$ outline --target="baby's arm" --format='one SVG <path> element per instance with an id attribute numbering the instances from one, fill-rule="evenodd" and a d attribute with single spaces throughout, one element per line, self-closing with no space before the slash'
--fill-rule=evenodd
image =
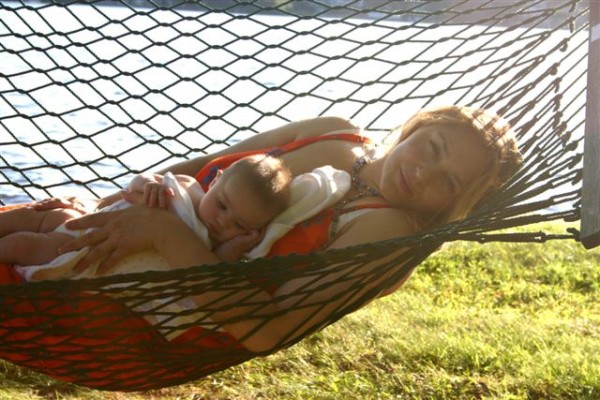
<path id="1" fill-rule="evenodd" d="M 55 209 L 44 211 L 38 211 L 29 207 L 22 207 L 0 213 L 0 261 L 4 263 L 11 263 L 23 265 L 33 265 L 46 263 L 58 256 L 57 248 L 71 238 L 70 236 L 53 232 L 57 227 L 66 221 L 81 216 L 80 212 L 69 209 Z"/>

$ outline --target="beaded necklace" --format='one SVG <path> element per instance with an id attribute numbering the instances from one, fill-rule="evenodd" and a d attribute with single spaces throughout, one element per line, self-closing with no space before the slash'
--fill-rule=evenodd
<path id="1" fill-rule="evenodd" d="M 341 201 L 335 206 L 333 215 L 329 231 L 329 235 L 330 239 L 325 247 L 329 245 L 335 236 L 337 232 L 340 216 L 346 205 L 368 195 L 376 197 L 382 197 L 380 193 L 377 189 L 366 184 L 360 179 L 359 174 L 364 166 L 373 162 L 373 158 L 362 155 L 354 163 L 351 172 L 351 182 L 358 192 L 356 195 Z"/>
<path id="2" fill-rule="evenodd" d="M 357 159 L 353 165 L 351 173 L 351 180 L 356 189 L 360 192 L 364 192 L 365 191 L 369 194 L 376 197 L 381 197 L 380 193 L 377 189 L 366 184 L 359 178 L 359 173 L 365 165 L 369 164 L 374 161 L 371 157 L 367 158 L 367 157 L 363 155 Z"/>

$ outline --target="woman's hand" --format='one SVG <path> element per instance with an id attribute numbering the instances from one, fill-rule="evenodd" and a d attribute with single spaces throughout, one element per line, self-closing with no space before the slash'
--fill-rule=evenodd
<path id="1" fill-rule="evenodd" d="M 134 253 L 153 249 L 155 241 L 165 235 L 165 231 L 177 217 L 163 210 L 149 208 L 144 205 L 137 205 L 118 211 L 94 213 L 67 222 L 67 229 L 81 229 L 96 228 L 91 231 L 66 243 L 59 249 L 61 253 L 78 250 L 89 246 L 89 252 L 75 267 L 75 271 L 82 271 L 94 263 L 99 261 L 98 273 L 105 273 L 111 269 L 123 258 Z"/>
<path id="2" fill-rule="evenodd" d="M 64 209 L 72 209 L 81 213 L 84 214 L 95 211 L 101 200 L 97 199 L 87 199 L 83 200 L 76 197 L 63 197 L 61 198 L 49 198 L 32 204 L 30 207 L 38 211 L 44 211 L 63 208 Z"/>

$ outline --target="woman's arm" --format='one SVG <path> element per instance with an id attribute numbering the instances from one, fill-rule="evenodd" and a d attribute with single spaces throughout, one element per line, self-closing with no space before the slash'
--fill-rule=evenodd
<path id="1" fill-rule="evenodd" d="M 319 117 L 293 122 L 248 138 L 221 151 L 198 157 L 175 164 L 160 171 L 157 173 L 163 174 L 169 171 L 175 174 L 181 174 L 195 176 L 205 164 L 218 157 L 233 153 L 253 150 L 281 145 L 303 138 L 317 136 L 338 130 L 349 129 L 356 129 L 357 127 L 349 121 L 338 117 Z M 121 192 L 116 192 L 100 199 L 83 202 L 74 197 L 64 198 L 53 198 L 37 203 L 34 207 L 40 211 L 57 208 L 71 208 L 86 213 L 109 206 L 122 198 Z"/>
<path id="2" fill-rule="evenodd" d="M 90 227 L 95 229 L 69 241 L 58 250 L 62 253 L 78 250 L 89 245 L 90 249 L 87 254 L 77 265 L 75 269 L 80 272 L 96 262 L 100 262 L 98 273 L 104 273 L 112 268 L 123 258 L 132 254 L 148 250 L 154 249 L 163 255 L 172 268 L 178 268 L 201 264 L 211 264 L 220 262 L 184 222 L 172 212 L 158 208 L 151 208 L 144 205 L 134 205 L 128 208 L 116 211 L 96 213 L 87 215 L 70 221 L 66 228 L 75 230 Z"/>
<path id="3" fill-rule="evenodd" d="M 356 129 L 357 127 L 349 121 L 338 117 L 316 117 L 318 118 L 308 119 L 290 123 L 274 129 L 266 131 L 246 139 L 221 151 L 202 156 L 176 164 L 160 172 L 170 171 L 176 174 L 184 174 L 194 176 L 205 164 L 218 157 L 229 154 L 283 145 L 304 138 L 317 136 L 338 130 L 349 129 Z"/>

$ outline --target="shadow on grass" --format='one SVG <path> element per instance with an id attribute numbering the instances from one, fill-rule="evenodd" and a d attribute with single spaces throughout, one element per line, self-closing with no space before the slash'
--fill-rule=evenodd
<path id="1" fill-rule="evenodd" d="M 81 395 L 90 390 L 64 381 L 55 380 L 45 375 L 33 371 L 29 369 L 17 366 L 8 362 L 0 361 L 0 378 L 3 390 L 6 393 L 14 392 L 16 399 L 19 392 L 24 399 L 28 395 L 36 395 L 44 399 L 53 399 L 77 395 Z"/>

